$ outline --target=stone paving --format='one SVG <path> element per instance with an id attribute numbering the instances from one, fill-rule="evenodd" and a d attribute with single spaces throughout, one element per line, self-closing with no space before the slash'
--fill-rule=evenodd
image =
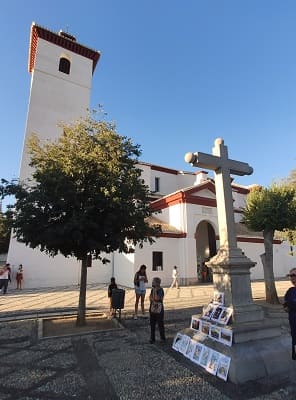
<path id="1" fill-rule="evenodd" d="M 74 287 L 17 291 L 10 288 L 9 294 L 0 296 L 0 400 L 43 400 L 64 399 L 99 400 L 120 399 L 124 400 L 153 399 L 163 400 L 224 399 L 280 400 L 296 398 L 296 388 L 290 376 L 285 382 L 258 382 L 254 385 L 249 383 L 239 387 L 212 376 L 201 369 L 171 348 L 172 341 L 177 331 L 189 326 L 191 315 L 200 312 L 202 306 L 211 300 L 213 290 L 211 285 L 184 287 L 178 290 L 165 288 L 165 320 L 167 343 L 152 345 L 148 344 L 149 334 L 149 320 L 140 318 L 136 321 L 132 319 L 134 300 L 134 292 L 130 289 L 126 289 L 125 308 L 122 314 L 122 324 L 124 328 L 107 331 L 100 331 L 89 334 L 55 338 L 39 338 L 38 333 L 38 321 L 41 316 L 56 313 L 74 312 L 78 303 L 78 289 Z M 87 291 L 87 308 L 91 311 L 108 312 L 107 289 L 106 285 L 90 285 Z M 254 300 L 263 304 L 264 286 L 262 282 L 251 283 Z M 281 297 L 290 285 L 288 281 L 277 281 L 278 292 Z"/>

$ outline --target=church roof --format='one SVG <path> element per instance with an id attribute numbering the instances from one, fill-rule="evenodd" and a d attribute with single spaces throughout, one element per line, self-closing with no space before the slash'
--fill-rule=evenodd
<path id="1" fill-rule="evenodd" d="M 147 222 L 148 222 L 150 226 L 160 225 L 162 230 L 162 234 L 160 236 L 172 235 L 183 236 L 183 232 L 179 230 L 173 226 L 165 222 L 154 216 L 151 216 L 147 218 Z"/>
<path id="2" fill-rule="evenodd" d="M 38 40 L 40 38 L 61 47 L 80 55 L 93 60 L 93 72 L 100 57 L 100 52 L 89 48 L 76 42 L 75 37 L 67 33 L 60 31 L 60 33 L 56 33 L 49 30 L 34 23 L 32 23 L 31 30 L 30 41 L 29 54 L 28 69 L 30 73 L 33 71 L 35 65 Z"/>

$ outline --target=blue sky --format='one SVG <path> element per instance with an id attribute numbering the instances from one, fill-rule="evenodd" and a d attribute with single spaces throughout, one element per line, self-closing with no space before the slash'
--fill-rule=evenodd
<path id="1" fill-rule="evenodd" d="M 230 158 L 248 162 L 254 169 L 254 175 L 236 178 L 236 182 L 246 185 L 256 183 L 267 186 L 274 180 L 287 177 L 292 169 L 296 169 L 296 50 L 296 2 L 287 0 L 186 0 L 182 1 L 166 0 L 87 0 L 80 2 L 62 0 L 46 2 L 29 0 L 23 1 L 12 0 L 1 3 L 0 24 L 1 37 L 0 106 L 1 145 L 0 178 L 10 179 L 18 176 L 28 104 L 31 77 L 27 70 L 30 25 L 33 21 L 53 31 L 66 30 L 76 36 L 78 42 L 101 52 L 101 58 L 94 73 L 91 106 L 102 104 L 110 120 L 116 121 L 118 133 L 129 137 L 141 146 L 142 152 L 141 160 L 163 166 L 188 171 L 196 170 L 184 161 L 184 153 L 198 151 L 211 153 L 215 138 L 222 137 L 227 145 Z"/>

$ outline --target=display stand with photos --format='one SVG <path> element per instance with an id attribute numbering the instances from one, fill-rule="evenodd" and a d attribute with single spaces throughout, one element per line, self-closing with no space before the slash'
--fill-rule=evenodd
<path id="1" fill-rule="evenodd" d="M 190 327 L 176 334 L 172 345 L 173 349 L 179 352 L 196 364 L 202 367 L 210 373 L 226 381 L 231 361 L 231 357 L 227 355 L 227 346 L 232 347 L 233 333 L 229 324 L 232 316 L 232 308 L 224 306 L 224 293 L 214 292 L 213 300 L 205 307 L 201 315 L 192 315 Z"/>

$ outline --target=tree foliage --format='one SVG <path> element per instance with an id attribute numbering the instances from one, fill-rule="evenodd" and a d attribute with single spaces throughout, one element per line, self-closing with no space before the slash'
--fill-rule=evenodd
<path id="1" fill-rule="evenodd" d="M 11 231 L 12 225 L 12 212 L 9 208 L 4 212 L 0 212 L 0 254 L 4 253 L 3 254 L 8 252 Z"/>
<path id="2" fill-rule="evenodd" d="M 117 133 L 114 124 L 104 121 L 98 121 L 90 115 L 73 124 L 62 125 L 63 133 L 55 142 L 42 143 L 35 134 L 30 138 L 29 145 L 31 158 L 32 178 L 30 182 L 21 182 L 17 184 L 7 184 L 5 189 L 16 198 L 13 227 L 17 240 L 33 248 L 37 248 L 52 256 L 61 253 L 66 257 L 72 256 L 82 261 L 81 285 L 78 324 L 85 324 L 86 261 L 88 256 L 105 260 L 104 255 L 114 251 L 129 252 L 132 245 L 142 245 L 146 242 L 153 243 L 153 237 L 159 233 L 159 227 L 150 227 L 146 219 L 151 215 L 148 198 L 149 192 L 141 177 L 141 171 L 136 165 L 141 152 L 139 145 L 134 145 L 130 139 Z"/>
<path id="3" fill-rule="evenodd" d="M 245 206 L 243 220 L 249 229 L 263 232 L 265 252 L 262 256 L 262 260 L 264 269 L 264 274 L 266 294 L 266 300 L 271 303 L 279 303 L 274 282 L 273 261 L 273 244 L 274 234 L 276 230 L 281 231 L 285 229 L 295 229 L 296 225 L 296 202 L 295 195 L 296 191 L 293 187 L 285 185 L 274 185 L 269 188 L 257 187 L 252 190 L 247 197 L 246 208 Z"/>
<path id="4" fill-rule="evenodd" d="M 291 249 L 291 253 L 289 254 L 293 255 L 294 254 L 293 250 L 293 246 L 295 246 L 296 244 L 296 229 L 285 229 L 281 232 L 277 232 L 277 236 L 284 240 L 286 240 L 290 243 Z M 283 180 L 284 184 L 285 184 L 292 187 L 296 190 L 296 169 L 295 169 L 293 170 L 292 170 L 287 178 Z"/>

